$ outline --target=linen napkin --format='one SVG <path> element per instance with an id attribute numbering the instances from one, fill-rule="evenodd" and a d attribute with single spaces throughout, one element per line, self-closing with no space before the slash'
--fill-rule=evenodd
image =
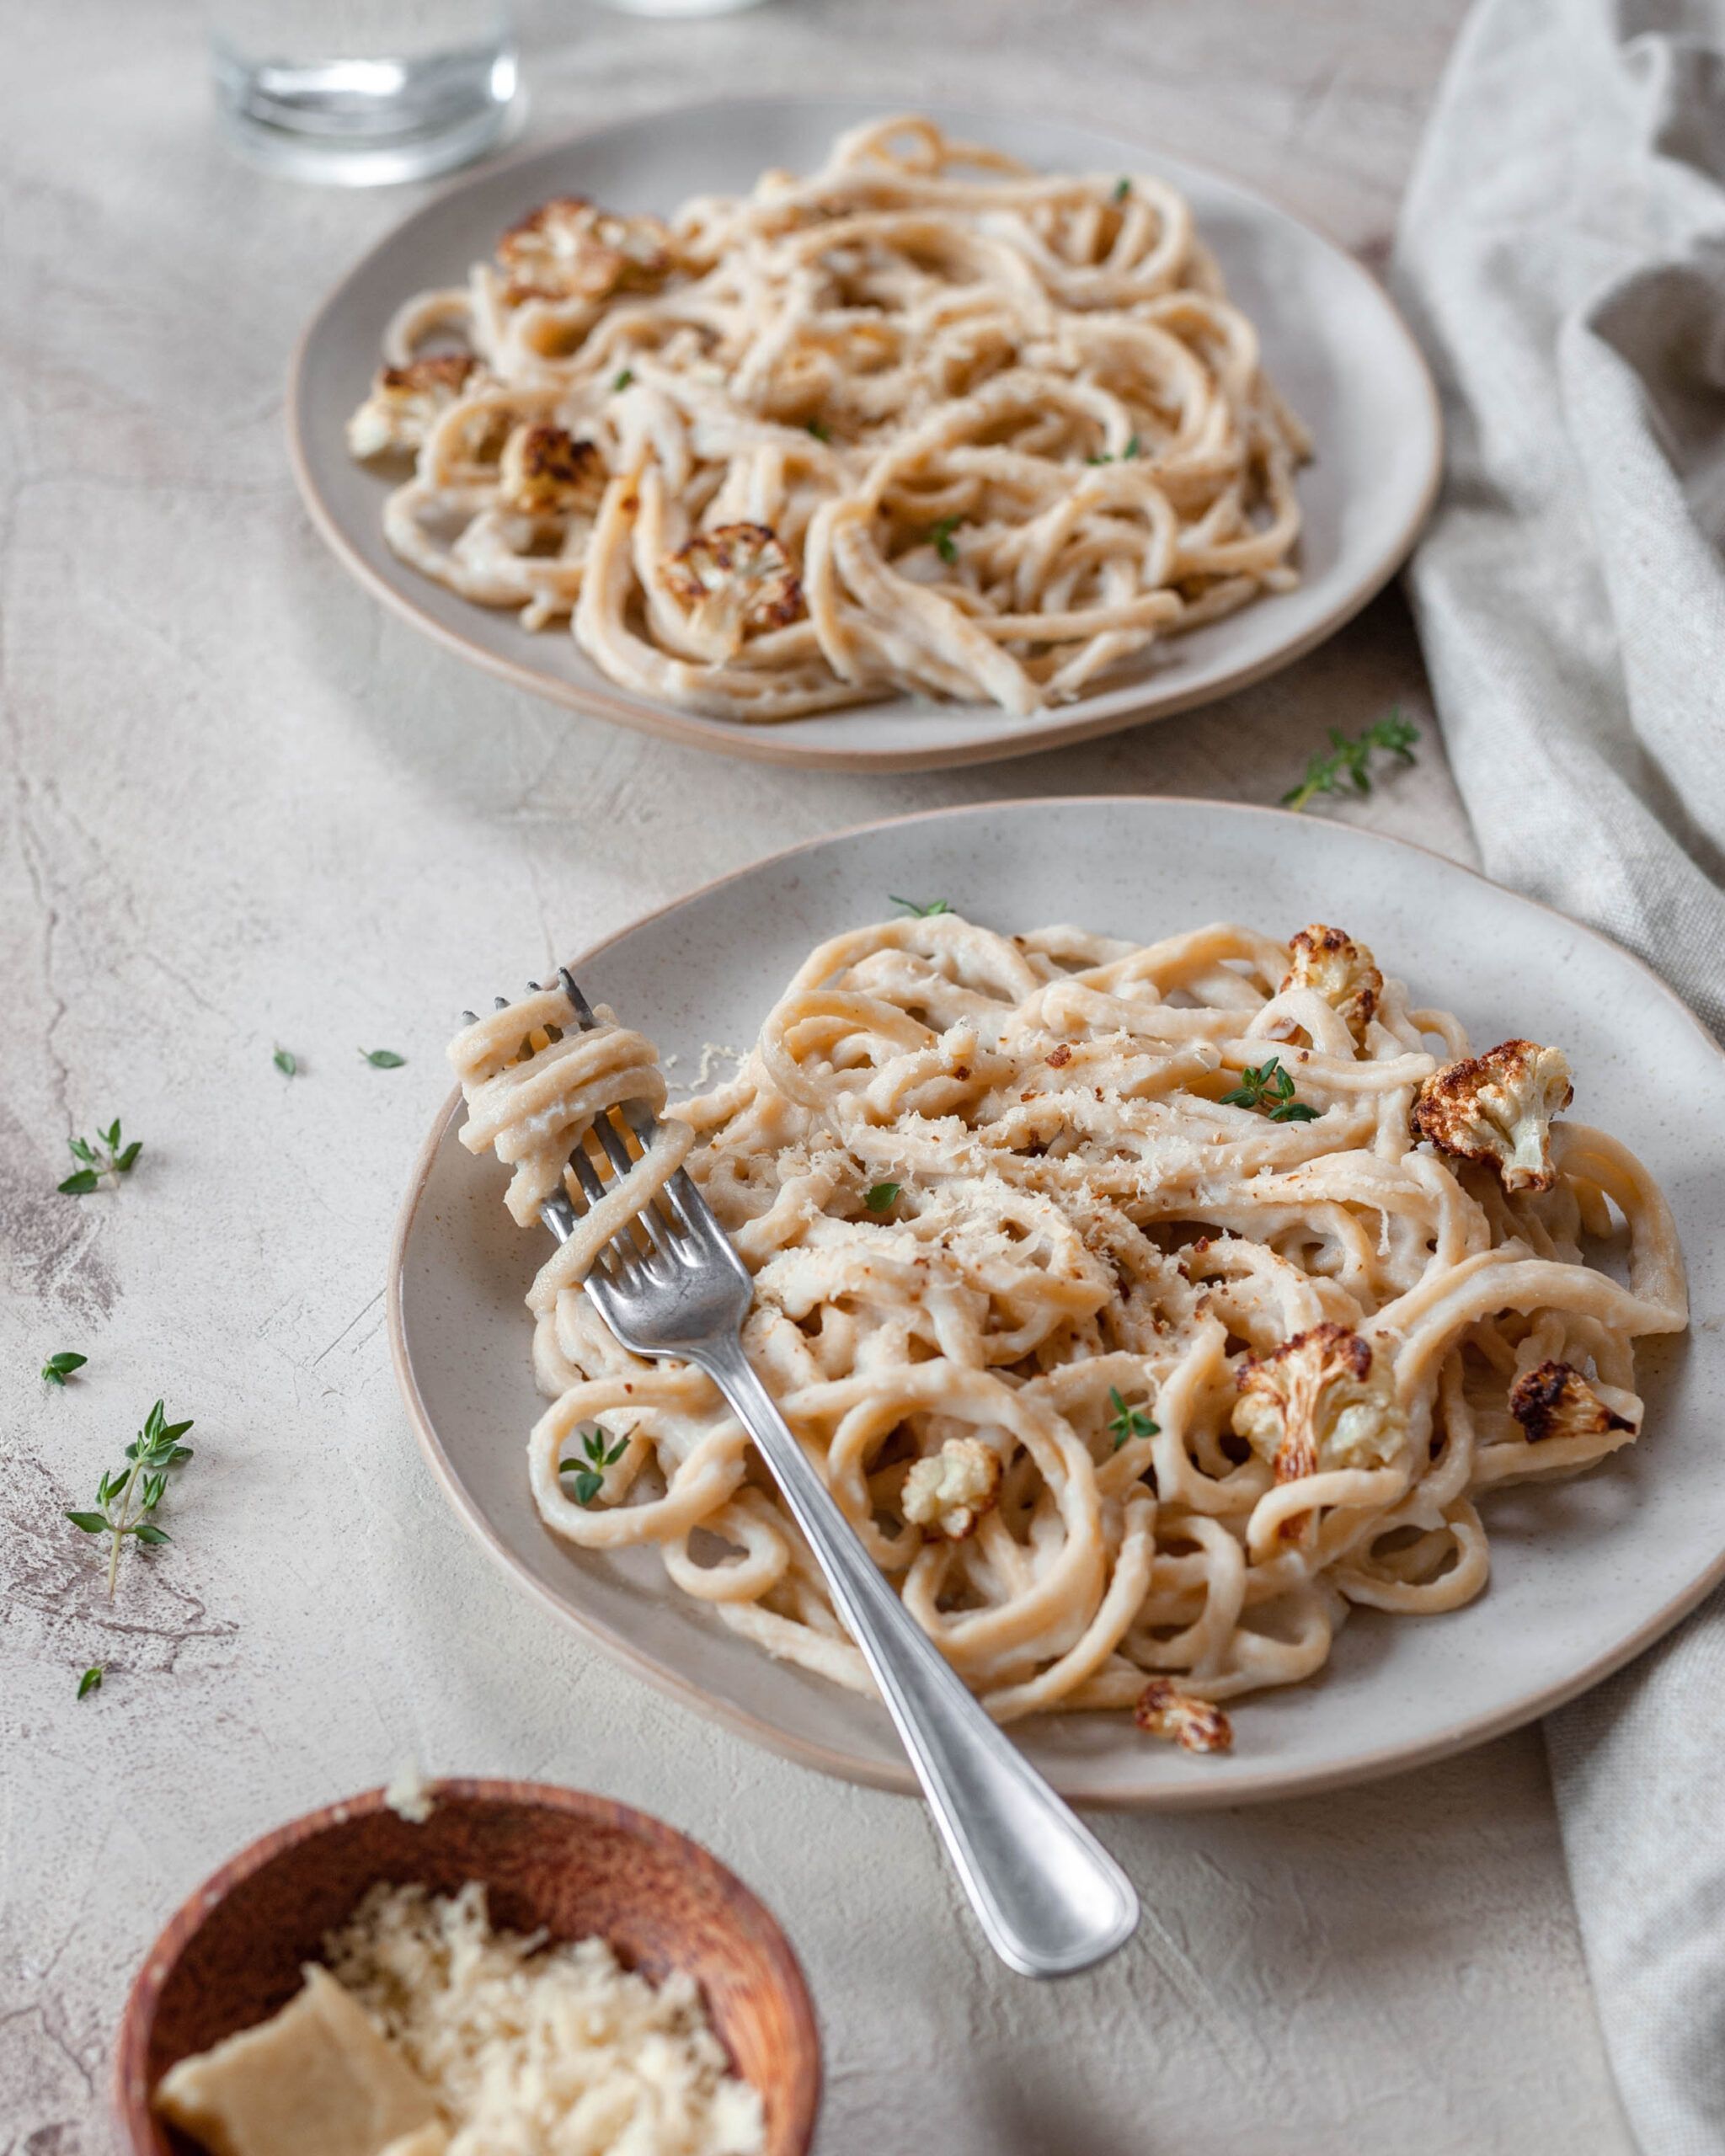
<path id="1" fill-rule="evenodd" d="M 1450 756 L 1491 875 L 1598 926 L 1655 965 L 1716 1032 L 1725 1033 L 1725 6 L 1721 0 L 1482 0 L 1462 31 L 1418 162 L 1399 235 L 1391 280 L 1439 378 L 1448 432 L 1447 478 L 1437 515 L 1410 570 L 1411 590 Z M 1546 1726 L 1561 1826 L 1605 2039 L 1626 2108 L 1646 2156 L 1716 2156 L 1725 2148 L 1725 1598 L 1715 1598 L 1669 1641 Z"/>

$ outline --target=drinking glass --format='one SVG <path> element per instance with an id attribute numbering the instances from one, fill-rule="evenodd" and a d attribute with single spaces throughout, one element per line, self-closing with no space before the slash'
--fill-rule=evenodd
<path id="1" fill-rule="evenodd" d="M 517 61 L 505 0 L 213 0 L 211 13 L 211 58 L 218 109 L 232 140 L 250 160 L 298 178 L 358 186 L 414 179 L 449 169 L 484 152 L 508 131 L 519 111 Z"/>
<path id="2" fill-rule="evenodd" d="M 619 12 L 652 17 L 684 19 L 708 16 L 739 11 L 761 3 L 761 0 L 604 0 L 604 3 Z"/>

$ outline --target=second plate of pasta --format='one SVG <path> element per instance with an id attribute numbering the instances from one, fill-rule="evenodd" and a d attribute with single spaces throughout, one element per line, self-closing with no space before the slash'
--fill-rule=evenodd
<path id="1" fill-rule="evenodd" d="M 1724 1163 L 1725 1061 L 1673 997 L 1614 946 L 1431 855 L 1278 813 L 1136 799 L 948 811 L 819 842 L 711 887 L 578 960 L 580 985 L 623 1022 L 570 1062 L 558 990 L 472 1027 L 454 1050 L 472 1106 L 439 1122 L 403 1219 L 391 1293 L 398 1374 L 422 1438 L 462 1512 L 515 1572 L 638 1671 L 760 1739 L 838 1773 L 902 1785 L 892 1732 L 724 1418 L 676 1374 L 629 1367 L 565 1283 L 547 1237 L 511 1221 L 489 1145 L 513 1163 L 521 1219 L 590 1097 L 653 1097 L 649 1036 L 695 1139 L 689 1161 L 757 1273 L 752 1352 L 921 1618 L 1066 1794 L 1175 1806 L 1289 1792 L 1409 1764 L 1505 1729 L 1595 1680 L 1675 1620 L 1718 1572 L 1725 1522 L 1709 1438 L 1722 1393 L 1717 1193 Z"/>
<path id="2" fill-rule="evenodd" d="M 1204 702 L 1289 663 L 1365 605 L 1411 545 L 1437 481 L 1439 419 L 1424 363 L 1389 301 L 1362 267 L 1295 219 L 1229 181 L 1142 147 L 1061 123 L 948 110 L 892 115 L 836 100 L 714 105 L 630 121 L 467 179 L 409 220 L 343 281 L 306 334 L 289 402 L 301 489 L 337 554 L 381 597 L 466 656 L 525 686 L 606 718 L 743 756 L 901 770 L 1024 752 Z"/>

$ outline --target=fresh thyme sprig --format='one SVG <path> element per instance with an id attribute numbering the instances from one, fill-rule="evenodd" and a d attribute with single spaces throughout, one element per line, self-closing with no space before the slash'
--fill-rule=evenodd
<path id="1" fill-rule="evenodd" d="M 954 910 L 945 899 L 937 899 L 925 904 L 920 904 L 894 894 L 889 894 L 890 903 L 902 909 L 907 914 L 916 917 L 925 918 L 949 914 Z"/>
<path id="2" fill-rule="evenodd" d="M 168 1473 L 194 1456 L 192 1449 L 179 1441 L 193 1425 L 190 1419 L 171 1424 L 165 1422 L 163 1401 L 158 1399 L 140 1432 L 126 1450 L 126 1465 L 103 1475 L 98 1487 L 96 1510 L 67 1510 L 67 1516 L 82 1532 L 112 1537 L 108 1575 L 109 1598 L 115 1594 L 120 1550 L 125 1540 L 132 1536 L 146 1545 L 159 1545 L 171 1539 L 152 1518 L 166 1490 Z"/>
<path id="3" fill-rule="evenodd" d="M 1116 1452 L 1132 1438 L 1160 1434 L 1160 1426 L 1144 1411 L 1130 1407 L 1117 1388 L 1110 1388 L 1109 1401 L 1112 1412 L 1107 1425 L 1114 1438 L 1113 1449 Z"/>
<path id="4" fill-rule="evenodd" d="M 79 1681 L 77 1696 L 80 1701 L 101 1688 L 104 1672 L 101 1665 L 93 1665 L 85 1670 Z"/>
<path id="5" fill-rule="evenodd" d="M 275 1067 L 285 1076 L 291 1078 L 297 1075 L 299 1067 L 297 1057 L 290 1050 L 278 1045 L 275 1049 L 272 1059 Z"/>
<path id="6" fill-rule="evenodd" d="M 1316 751 L 1310 757 L 1304 779 L 1282 796 L 1283 804 L 1298 811 L 1317 795 L 1370 794 L 1373 783 L 1369 767 L 1372 754 L 1379 750 L 1395 755 L 1407 766 L 1417 762 L 1413 745 L 1421 739 L 1419 728 L 1395 708 L 1352 739 L 1335 727 L 1328 728 L 1331 752 Z"/>
<path id="7" fill-rule="evenodd" d="M 574 1474 L 574 1497 L 583 1508 L 589 1506 L 602 1488 L 605 1470 L 621 1459 L 628 1448 L 628 1438 L 621 1438 L 607 1449 L 608 1433 L 599 1424 L 582 1439 L 585 1458 L 560 1461 L 558 1472 Z"/>
<path id="8" fill-rule="evenodd" d="M 1275 1123 L 1303 1122 L 1317 1119 L 1319 1109 L 1295 1099 L 1295 1082 L 1291 1074 L 1280 1066 L 1279 1057 L 1272 1056 L 1262 1066 L 1247 1066 L 1242 1070 L 1240 1086 L 1221 1096 L 1222 1102 L 1263 1113 Z"/>
<path id="9" fill-rule="evenodd" d="M 868 1210 L 880 1214 L 889 1211 L 900 1193 L 901 1185 L 896 1181 L 884 1181 L 873 1186 L 865 1194 L 864 1203 Z"/>
<path id="10" fill-rule="evenodd" d="M 619 393 L 631 386 L 635 378 L 633 371 L 627 366 L 618 371 L 612 380 L 611 386 L 612 393 Z"/>
<path id="11" fill-rule="evenodd" d="M 40 1375 L 45 1383 L 63 1388 L 69 1375 L 86 1364 L 88 1358 L 72 1351 L 58 1351 L 50 1356 L 42 1366 Z"/>
<path id="12" fill-rule="evenodd" d="M 79 1136 L 67 1140 L 73 1157 L 85 1165 L 57 1185 L 60 1193 L 83 1196 L 96 1192 L 104 1177 L 115 1181 L 131 1172 L 142 1150 L 142 1140 L 122 1145 L 121 1123 L 117 1118 L 105 1130 L 99 1130 L 95 1143 Z"/>
<path id="13" fill-rule="evenodd" d="M 393 1069 L 404 1066 L 407 1058 L 391 1049 L 379 1049 L 370 1050 L 361 1049 L 358 1051 L 367 1064 L 377 1069 Z"/>
<path id="14" fill-rule="evenodd" d="M 959 552 L 953 535 L 966 521 L 963 515 L 952 515 L 937 520 L 928 529 L 925 536 L 943 563 L 955 567 L 959 560 Z"/>

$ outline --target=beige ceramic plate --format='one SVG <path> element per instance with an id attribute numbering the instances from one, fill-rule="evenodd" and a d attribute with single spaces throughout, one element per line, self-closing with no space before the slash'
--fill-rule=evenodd
<path id="1" fill-rule="evenodd" d="M 1316 917 L 1343 924 L 1429 1001 L 1456 1010 L 1482 1044 L 1519 1033 L 1565 1045 L 1576 1070 L 1577 1113 L 1635 1145 L 1674 1202 L 1690 1268 L 1695 1327 L 1682 1342 L 1646 1344 L 1648 1435 L 1581 1481 L 1487 1499 L 1495 1573 L 1487 1594 L 1463 1612 L 1423 1620 L 1356 1612 L 1319 1679 L 1238 1706 L 1235 1754 L 1198 1760 L 1141 1737 L 1124 1716 L 1048 1717 L 1015 1732 L 1063 1793 L 1080 1800 L 1179 1809 L 1281 1796 L 1369 1777 L 1455 1751 L 1528 1720 L 1597 1681 L 1669 1628 L 1725 1571 L 1725 1490 L 1718 1440 L 1725 1389 L 1725 1059 L 1686 1010 L 1645 968 L 1602 937 L 1432 854 L 1359 830 L 1274 811 L 1188 801 L 1129 798 L 991 805 L 894 821 L 798 847 L 682 899 L 574 962 L 589 995 L 610 1002 L 692 1075 L 708 1042 L 746 1045 L 796 965 L 820 938 L 888 913 L 888 893 L 945 897 L 975 918 L 1011 932 L 1060 921 L 1144 940 L 1224 916 L 1287 932 Z M 525 1437 L 538 1413 L 522 1297 L 545 1250 L 504 1211 L 504 1173 L 458 1145 L 453 1099 L 427 1140 L 400 1222 L 390 1282 L 392 1339 L 403 1397 L 440 1481 L 484 1544 L 544 1601 L 628 1666 L 702 1711 L 804 1762 L 863 1781 L 906 1788 L 910 1780 L 883 1709 L 764 1657 L 676 1592 L 651 1550 L 613 1561 L 573 1552 L 542 1527 L 528 1497 Z M 490 983 L 450 983 L 451 1006 L 481 999 Z"/>
<path id="2" fill-rule="evenodd" d="M 929 108 L 955 134 L 996 144 L 1044 169 L 1155 172 L 1186 192 L 1236 298 L 1258 325 L 1274 379 L 1313 431 L 1317 455 L 1299 481 L 1305 516 L 1300 586 L 1160 648 L 1137 667 L 1057 712 L 1017 721 L 996 709 L 903 699 L 767 727 L 699 716 L 638 697 L 608 683 L 562 630 L 530 634 L 511 614 L 474 606 L 398 562 L 383 542 L 380 515 L 387 483 L 348 458 L 343 426 L 372 376 L 382 329 L 400 303 L 419 290 L 458 282 L 522 211 L 553 194 L 583 194 L 621 208 L 666 212 L 694 192 L 746 189 L 766 166 L 815 167 L 835 133 L 880 110 L 853 101 L 761 101 L 698 106 L 633 120 L 481 171 L 410 217 L 342 280 L 306 331 L 293 370 L 287 415 L 296 472 L 312 518 L 340 559 L 377 595 L 464 657 L 530 691 L 622 723 L 742 756 L 848 769 L 905 770 L 1012 755 L 1105 733 L 1211 700 L 1285 665 L 1334 632 L 1378 590 L 1405 556 L 1430 504 L 1439 467 L 1437 405 L 1423 361 L 1383 291 L 1355 260 L 1287 213 L 1233 183 L 1151 150 L 1067 124 L 1019 115 Z"/>

